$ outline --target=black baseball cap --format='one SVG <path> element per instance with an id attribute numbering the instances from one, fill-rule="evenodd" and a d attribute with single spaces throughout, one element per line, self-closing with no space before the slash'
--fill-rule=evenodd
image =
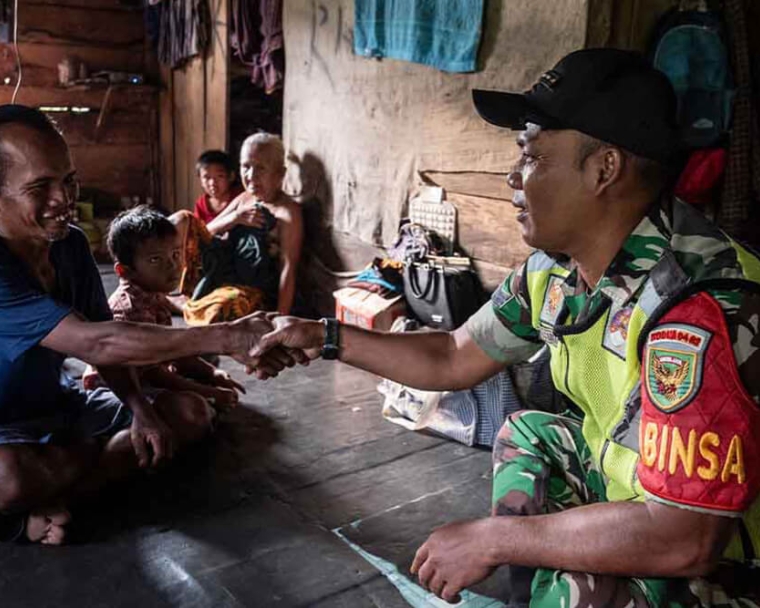
<path id="1" fill-rule="evenodd" d="M 573 129 L 622 148 L 637 155 L 670 165 L 679 159 L 681 149 L 676 122 L 676 97 L 670 82 L 665 75 L 655 69 L 645 57 L 638 52 L 604 48 L 578 50 L 566 56 L 551 70 L 543 74 L 530 90 L 522 94 L 477 89 L 472 91 L 474 104 L 479 115 L 491 124 L 517 130 L 525 129 L 527 123 L 534 123 L 545 129 Z"/>

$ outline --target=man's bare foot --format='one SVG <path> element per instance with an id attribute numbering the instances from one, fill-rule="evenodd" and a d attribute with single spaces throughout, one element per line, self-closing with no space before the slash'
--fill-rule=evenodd
<path id="1" fill-rule="evenodd" d="M 38 542 L 42 544 L 59 545 L 63 543 L 66 532 L 65 526 L 71 521 L 71 515 L 64 507 L 58 506 L 53 506 L 32 511 L 28 517 L 26 529 L 26 536 L 32 542 Z"/>

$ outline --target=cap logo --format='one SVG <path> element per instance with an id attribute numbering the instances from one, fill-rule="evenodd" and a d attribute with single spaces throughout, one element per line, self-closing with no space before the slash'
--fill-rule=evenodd
<path id="1" fill-rule="evenodd" d="M 546 87 L 552 91 L 561 80 L 563 76 L 555 70 L 551 70 L 544 73 L 540 78 L 538 84 L 544 85 Z"/>

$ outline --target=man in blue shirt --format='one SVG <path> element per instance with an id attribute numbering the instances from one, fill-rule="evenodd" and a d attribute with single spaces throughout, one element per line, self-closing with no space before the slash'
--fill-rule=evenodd
<path id="1" fill-rule="evenodd" d="M 29 107 L 0 105 L 0 539 L 25 539 L 58 545 L 63 539 L 69 514 L 62 506 L 139 467 L 154 466 L 172 456 L 174 449 L 200 439 L 208 432 L 210 420 L 207 405 L 194 394 L 161 392 L 151 401 L 141 392 L 133 367 L 209 352 L 230 354 L 249 364 L 246 356 L 260 335 L 272 326 L 263 316 L 252 316 L 237 322 L 200 328 L 180 329 L 112 321 L 106 297 L 84 234 L 70 225 L 77 194 L 76 175 L 65 140 L 45 115 Z M 61 371 L 65 356 L 74 356 L 96 366 L 109 387 L 85 394 Z M 294 360 L 282 350 L 266 362 L 274 373 Z"/>

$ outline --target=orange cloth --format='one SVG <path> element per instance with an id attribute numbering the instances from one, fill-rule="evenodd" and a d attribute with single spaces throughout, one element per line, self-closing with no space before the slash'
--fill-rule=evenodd
<path id="1" fill-rule="evenodd" d="M 194 216 L 189 216 L 189 223 L 183 246 L 184 267 L 179 287 L 179 292 L 188 297 L 191 297 L 195 287 L 201 278 L 202 274 L 201 246 L 210 244 L 213 237 L 206 227 L 205 223 Z"/>
<path id="2" fill-rule="evenodd" d="M 184 319 L 189 326 L 198 326 L 234 320 L 264 308 L 265 298 L 264 292 L 260 289 L 242 286 L 224 286 L 197 300 L 191 300 L 186 303 L 183 309 Z"/>

